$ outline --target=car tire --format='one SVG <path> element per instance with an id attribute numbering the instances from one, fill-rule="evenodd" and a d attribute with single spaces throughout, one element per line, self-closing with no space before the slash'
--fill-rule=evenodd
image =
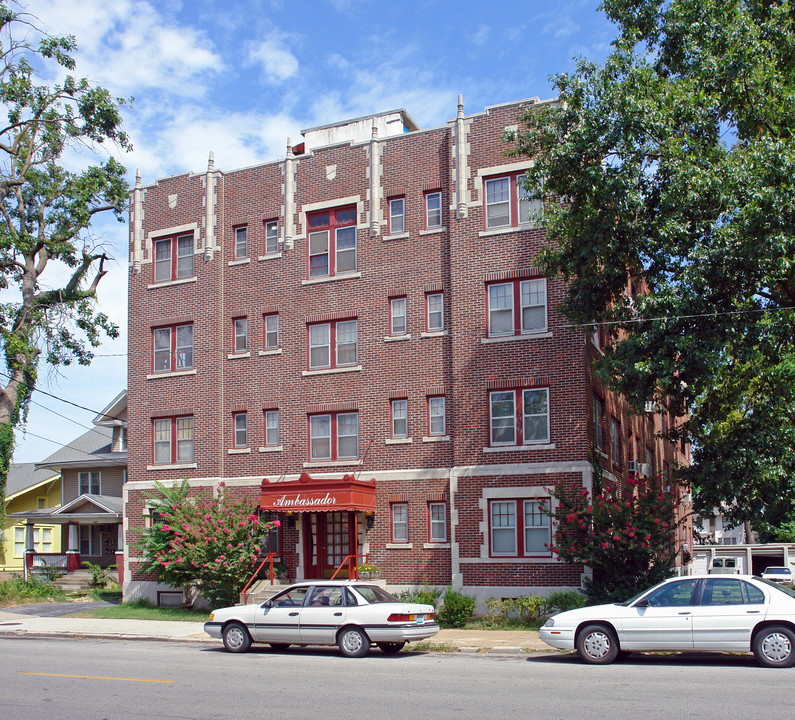
<path id="1" fill-rule="evenodd" d="M 274 650 L 278 651 L 282 651 L 286 650 L 291 647 L 291 643 L 269 643 L 269 646 Z"/>
<path id="2" fill-rule="evenodd" d="M 606 626 L 598 624 L 587 625 L 578 635 L 576 642 L 576 649 L 581 659 L 592 664 L 608 664 L 613 662 L 618 655 L 620 650 L 617 639 L 613 631 Z"/>
<path id="3" fill-rule="evenodd" d="M 354 627 L 346 627 L 341 630 L 338 635 L 338 646 L 341 653 L 346 657 L 357 658 L 365 656 L 369 652 L 370 641 L 366 634 L 358 628 Z"/>
<path id="4" fill-rule="evenodd" d="M 386 655 L 394 655 L 398 653 L 402 650 L 405 645 L 405 642 L 379 642 L 378 646 L 382 653 Z"/>
<path id="5" fill-rule="evenodd" d="M 248 651 L 251 645 L 251 639 L 247 630 L 241 623 L 234 622 L 227 625 L 223 631 L 223 643 L 226 650 L 233 653 L 243 653 Z"/>
<path id="6" fill-rule="evenodd" d="M 753 652 L 758 662 L 765 667 L 780 668 L 791 667 L 795 662 L 795 633 L 789 628 L 785 626 L 768 626 L 759 631 L 755 636 L 753 642 Z"/>

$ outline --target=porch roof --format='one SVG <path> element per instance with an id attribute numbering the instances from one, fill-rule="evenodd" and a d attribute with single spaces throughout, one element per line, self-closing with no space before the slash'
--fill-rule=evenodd
<path id="1" fill-rule="evenodd" d="M 19 520 L 26 520 L 34 523 L 38 522 L 54 524 L 66 524 L 70 522 L 78 521 L 84 524 L 92 524 L 113 523 L 122 519 L 123 507 L 123 499 L 115 496 L 84 494 L 58 508 L 47 508 L 9 514 L 9 516 Z"/>

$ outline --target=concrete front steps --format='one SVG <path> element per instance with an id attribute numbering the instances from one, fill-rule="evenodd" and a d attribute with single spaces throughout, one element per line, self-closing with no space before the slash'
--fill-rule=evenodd
<path id="1" fill-rule="evenodd" d="M 64 590 L 71 591 L 88 589 L 91 585 L 92 577 L 89 571 L 85 569 L 79 569 L 59 577 L 53 583 Z"/>

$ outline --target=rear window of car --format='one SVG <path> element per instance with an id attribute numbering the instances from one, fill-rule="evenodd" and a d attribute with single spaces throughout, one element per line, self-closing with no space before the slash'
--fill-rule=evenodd
<path id="1" fill-rule="evenodd" d="M 384 590 L 381 587 L 373 585 L 374 586 L 356 586 L 355 588 L 356 592 L 364 598 L 369 604 L 400 602 L 397 598 Z"/>

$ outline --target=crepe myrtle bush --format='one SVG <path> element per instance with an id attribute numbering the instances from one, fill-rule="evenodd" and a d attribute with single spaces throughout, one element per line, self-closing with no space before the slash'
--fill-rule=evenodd
<path id="1" fill-rule="evenodd" d="M 586 564 L 593 572 L 593 578 L 584 578 L 584 591 L 591 603 L 622 601 L 672 575 L 675 557 L 675 533 L 678 525 L 675 514 L 676 492 L 661 490 L 662 484 L 659 478 L 630 478 L 622 489 L 615 483 L 603 479 L 599 490 L 593 495 L 586 489 L 573 489 L 559 483 L 551 489 L 551 495 L 557 502 L 554 511 L 547 509 L 556 524 L 555 540 L 549 548 L 561 561 Z"/>
<path id="2" fill-rule="evenodd" d="M 171 488 L 158 484 L 159 502 L 153 510 L 153 525 L 145 531 L 139 544 L 151 560 L 148 569 L 157 573 L 159 581 L 176 586 L 193 587 L 199 595 L 215 607 L 235 604 L 254 570 L 255 562 L 260 555 L 270 532 L 280 525 L 279 521 L 264 522 L 259 519 L 256 504 L 246 500 L 234 500 L 228 496 L 225 486 L 221 483 L 216 497 L 209 491 L 204 491 L 193 497 L 187 497 L 188 485 L 184 482 Z"/>

